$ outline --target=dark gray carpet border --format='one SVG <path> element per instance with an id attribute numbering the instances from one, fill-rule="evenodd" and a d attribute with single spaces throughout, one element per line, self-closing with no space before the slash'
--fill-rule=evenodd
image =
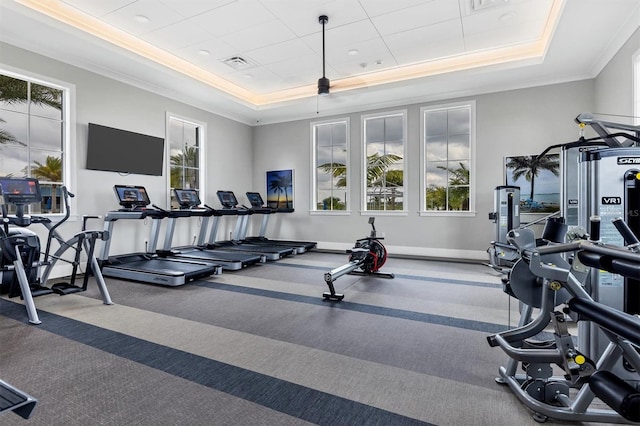
<path id="1" fill-rule="evenodd" d="M 374 407 L 259 373 L 123 334 L 43 311 L 38 311 L 42 322 L 39 328 L 66 338 L 190 381 L 319 425 L 335 425 L 339 424 L 360 425 L 431 425 L 431 424 Z M 26 312 L 22 304 L 0 299 L 0 315 L 19 321 L 26 321 Z"/>
<path id="2" fill-rule="evenodd" d="M 419 281 L 423 281 L 471 286 L 480 287 L 487 287 L 494 288 L 498 287 L 498 284 L 485 282 L 464 280 L 458 280 L 454 279 L 414 275 L 393 273 L 396 278 L 400 278 Z M 294 264 L 280 263 L 274 263 L 271 265 L 286 267 L 308 269 L 327 271 L 327 268 L 313 265 Z"/>
<path id="3" fill-rule="evenodd" d="M 315 297 L 294 294 L 235 285 L 203 281 L 193 281 L 191 284 L 196 286 L 239 293 L 290 301 L 315 305 L 325 306 L 337 309 L 342 309 L 364 313 L 439 325 L 489 333 L 496 333 L 504 331 L 509 328 L 504 325 L 450 317 L 438 315 L 405 310 L 349 302 L 345 301 L 337 302 L 328 301 L 319 296 Z"/>

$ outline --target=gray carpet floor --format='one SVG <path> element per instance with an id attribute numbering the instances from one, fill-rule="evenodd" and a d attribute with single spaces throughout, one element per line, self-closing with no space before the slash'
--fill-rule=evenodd
<path id="1" fill-rule="evenodd" d="M 499 366 L 507 362 L 501 350 L 489 347 L 485 336 L 517 324 L 518 308 L 503 292 L 498 274 L 481 265 L 390 258 L 383 269 L 396 274 L 395 280 L 347 275 L 336 280 L 336 289 L 346 295 L 341 303 L 323 301 L 323 273 L 347 261 L 344 255 L 313 252 L 175 287 L 164 287 L 110 279 L 106 281 L 115 306 L 103 305 L 93 281 L 88 292 L 60 297 L 51 295 L 35 299 L 43 323 L 38 326 L 28 325 L 24 307 L 15 299 L 0 298 L 0 378 L 39 399 L 33 417 L 26 421 L 11 413 L 0 416 L 0 425 L 362 425 L 430 424 L 441 425 L 535 425 L 529 413 L 506 388 L 494 382 Z"/>

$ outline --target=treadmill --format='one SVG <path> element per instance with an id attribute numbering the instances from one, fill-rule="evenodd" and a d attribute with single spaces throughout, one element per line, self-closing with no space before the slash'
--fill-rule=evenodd
<path id="1" fill-rule="evenodd" d="M 266 257 L 259 253 L 244 253 L 239 251 L 209 248 L 205 241 L 209 220 L 215 214 L 215 210 L 207 206 L 201 208 L 201 201 L 197 191 L 193 189 L 174 189 L 173 193 L 181 209 L 167 211 L 168 219 L 163 249 L 156 252 L 162 257 L 209 261 L 220 264 L 224 270 L 237 271 L 254 264 L 266 262 Z M 177 220 L 181 217 L 199 217 L 202 221 L 198 238 L 197 245 L 172 247 L 172 243 Z"/>
<path id="2" fill-rule="evenodd" d="M 295 254 L 294 248 L 271 245 L 266 245 L 249 243 L 239 240 L 238 236 L 241 234 L 241 231 L 246 225 L 247 218 L 254 212 L 247 208 L 238 208 L 238 201 L 232 191 L 217 191 L 217 195 L 223 209 L 215 209 L 214 218 L 214 222 L 211 234 L 210 240 L 215 248 L 222 248 L 225 250 L 230 250 L 254 253 L 260 253 L 266 256 L 267 260 L 278 260 L 284 257 Z M 223 216 L 237 216 L 235 228 L 231 240 L 219 241 L 215 241 L 219 219 Z"/>
<path id="3" fill-rule="evenodd" d="M 258 236 L 246 237 L 247 228 L 246 226 L 241 231 L 241 235 L 240 239 L 245 242 L 263 244 L 292 247 L 296 252 L 300 254 L 317 247 L 317 242 L 307 241 L 270 239 L 265 236 L 268 223 L 271 214 L 279 213 L 281 211 L 269 207 L 265 205 L 260 193 L 256 192 L 246 192 L 246 195 L 251 205 L 251 210 L 255 214 L 262 214 L 262 219 L 260 231 Z"/>
<path id="4" fill-rule="evenodd" d="M 197 279 L 220 274 L 223 269 L 218 263 L 183 259 L 173 259 L 159 257 L 155 252 L 159 234 L 161 220 L 166 217 L 166 212 L 158 209 L 150 209 L 146 207 L 151 204 L 146 189 L 140 186 L 115 185 L 114 190 L 119 203 L 123 207 L 119 210 L 106 212 L 104 222 L 104 230 L 113 236 L 113 228 L 116 221 L 121 220 L 137 220 L 151 218 L 152 222 L 147 252 L 109 256 L 111 237 L 104 244 L 100 260 L 103 276 L 166 286 L 180 286 Z"/>

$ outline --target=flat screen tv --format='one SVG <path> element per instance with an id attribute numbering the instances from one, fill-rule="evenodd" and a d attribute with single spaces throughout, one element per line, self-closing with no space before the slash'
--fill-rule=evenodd
<path id="1" fill-rule="evenodd" d="M 87 159 L 86 169 L 158 176 L 163 175 L 164 139 L 133 132 L 122 130 L 100 125 L 89 123 L 88 134 Z"/>

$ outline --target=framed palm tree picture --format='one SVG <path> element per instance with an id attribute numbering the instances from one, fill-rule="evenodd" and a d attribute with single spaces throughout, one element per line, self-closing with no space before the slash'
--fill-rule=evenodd
<path id="1" fill-rule="evenodd" d="M 266 173 L 267 195 L 267 204 L 270 208 L 281 209 L 294 209 L 294 202 L 293 169 L 286 170 L 268 171 Z"/>
<path id="2" fill-rule="evenodd" d="M 549 154 L 539 158 L 537 155 L 505 157 L 505 184 L 520 187 L 520 212 L 525 213 L 552 213 L 560 209 L 560 178 L 559 171 L 560 167 L 559 154 Z"/>

